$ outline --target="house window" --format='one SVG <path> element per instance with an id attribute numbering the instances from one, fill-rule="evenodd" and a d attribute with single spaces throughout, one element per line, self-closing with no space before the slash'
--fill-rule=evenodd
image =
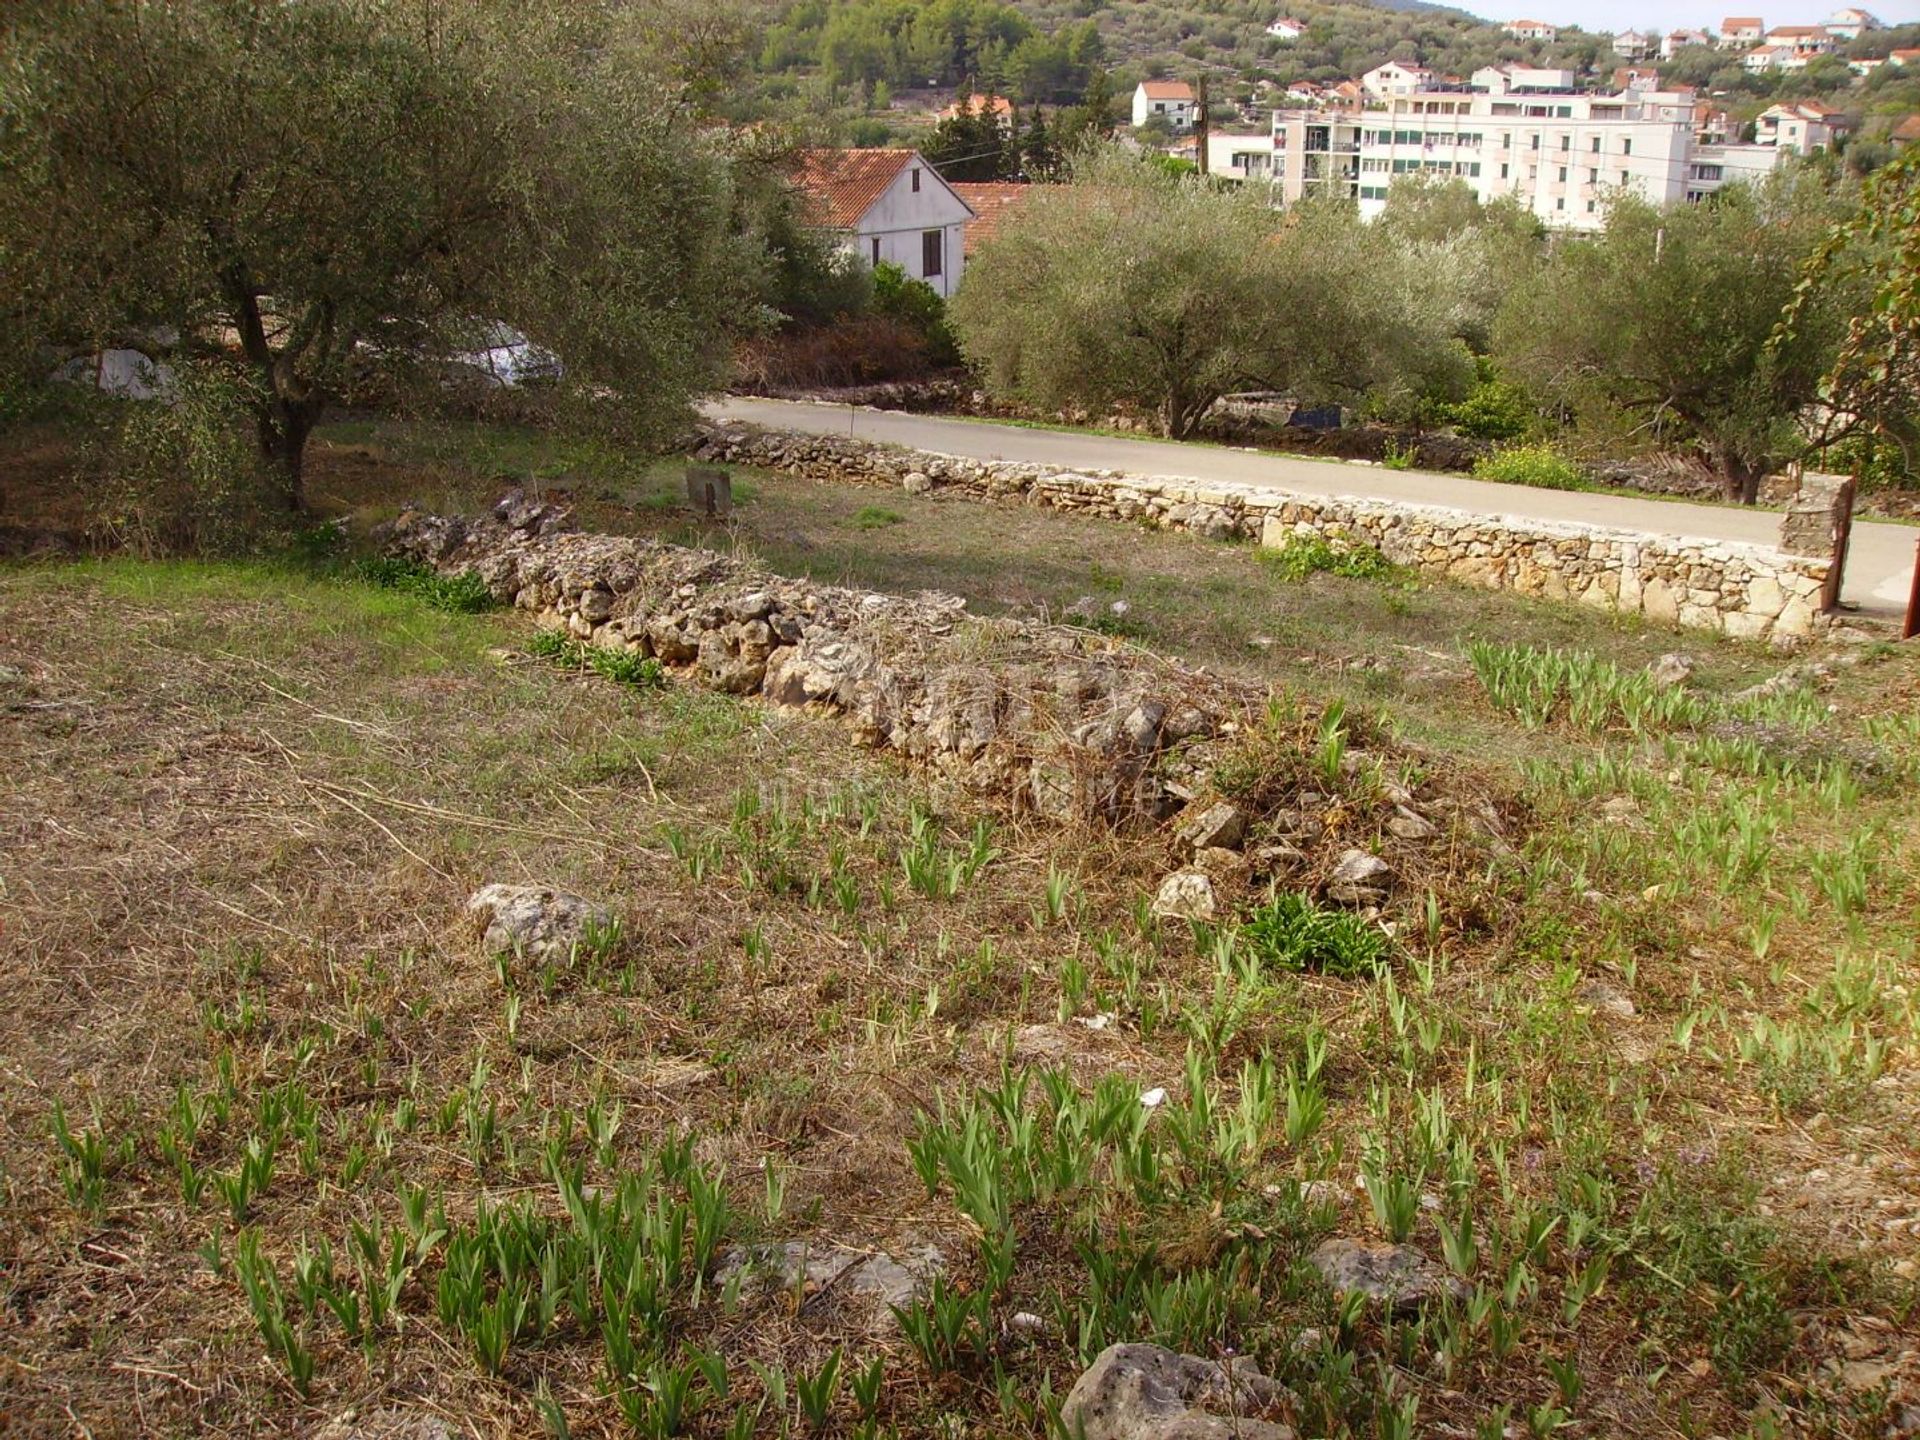
<path id="1" fill-rule="evenodd" d="M 1587 213 L 1591 214 L 1596 212 L 1596 202 L 1590 199 L 1586 203 L 1586 209 Z"/>
<path id="2" fill-rule="evenodd" d="M 1630 156 L 1632 152 L 1631 145 L 1632 145 L 1631 138 L 1625 138 L 1623 141 L 1622 154 Z"/>
<path id="3" fill-rule="evenodd" d="M 1564 152 L 1570 150 L 1571 136 L 1564 134 L 1560 137 L 1561 141 L 1560 149 Z"/>
<path id="4" fill-rule="evenodd" d="M 1565 202 L 1564 198 L 1556 199 L 1556 211 L 1565 211 Z"/>
<path id="5" fill-rule="evenodd" d="M 1500 178 L 1504 180 L 1509 178 L 1510 165 L 1504 162 L 1500 168 Z"/>
<path id="6" fill-rule="evenodd" d="M 1560 183 L 1565 183 L 1568 177 L 1568 169 L 1564 166 L 1558 167 L 1558 179 Z"/>
<path id="7" fill-rule="evenodd" d="M 1623 169 L 1620 173 L 1620 183 L 1623 187 L 1628 185 L 1630 181 L 1629 172 Z"/>
<path id="8" fill-rule="evenodd" d="M 911 171 L 911 189 L 913 193 L 919 193 L 921 189 L 921 172 L 917 167 Z"/>
<path id="9" fill-rule="evenodd" d="M 944 234 L 940 229 L 923 232 L 923 258 L 922 273 L 924 278 L 934 278 L 940 276 L 943 270 Z"/>
<path id="10" fill-rule="evenodd" d="M 1599 173 L 1597 169 L 1589 169 L 1589 184 L 1599 184 Z"/>
<path id="11" fill-rule="evenodd" d="M 1601 136 L 1595 135 L 1591 140 L 1591 150 L 1595 153 L 1599 153 L 1601 149 Z"/>
<path id="12" fill-rule="evenodd" d="M 877 267 L 881 260 L 881 240 L 879 236 L 871 237 L 871 264 Z"/>

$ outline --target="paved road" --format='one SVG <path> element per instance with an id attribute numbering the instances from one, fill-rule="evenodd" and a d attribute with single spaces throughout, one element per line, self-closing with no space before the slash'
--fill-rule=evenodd
<path id="1" fill-rule="evenodd" d="M 1363 467 L 1207 446 L 1020 427 L 979 421 L 806 403 L 734 397 L 706 406 L 709 417 L 809 432 L 850 435 L 949 455 L 1120 471 L 1148 477 L 1235 481 L 1318 495 L 1343 495 L 1444 505 L 1480 513 L 1581 522 L 1673 536 L 1777 544 L 1780 518 L 1776 512 L 1500 484 L 1451 474 Z M 1871 614 L 1899 616 L 1909 594 L 1920 527 L 1861 522 L 1855 525 L 1843 600 Z"/>

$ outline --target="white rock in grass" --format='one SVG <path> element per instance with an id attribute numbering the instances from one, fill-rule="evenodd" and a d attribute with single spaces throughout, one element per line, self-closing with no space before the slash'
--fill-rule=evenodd
<path id="1" fill-rule="evenodd" d="M 1466 1292 L 1465 1284 L 1412 1245 L 1330 1238 L 1310 1254 L 1309 1261 L 1335 1291 L 1343 1294 L 1359 1292 L 1400 1312 L 1416 1309 L 1421 1303 L 1447 1292 L 1460 1299 Z"/>
<path id="2" fill-rule="evenodd" d="M 485 886 L 471 897 L 465 909 L 475 924 L 483 928 L 483 942 L 489 954 L 510 953 L 541 961 L 566 962 L 590 928 L 605 930 L 615 922 L 612 910 L 578 895 L 548 887 L 497 883 Z"/>
<path id="3" fill-rule="evenodd" d="M 1247 828 L 1247 816 L 1238 806 L 1223 801 L 1182 820 L 1177 832 L 1178 838 L 1187 849 L 1194 852 L 1211 848 L 1237 849 L 1243 841 Z"/>
<path id="4" fill-rule="evenodd" d="M 1152 909 L 1155 916 L 1165 918 L 1211 921 L 1217 913 L 1217 902 L 1213 883 L 1207 875 L 1196 870 L 1182 870 L 1167 876 L 1160 885 Z"/>
<path id="5" fill-rule="evenodd" d="M 1078 1379 L 1061 1407 L 1063 1430 L 1084 1440 L 1293 1440 L 1293 1429 L 1256 1416 L 1288 1400 L 1288 1393 L 1249 1363 L 1225 1364 L 1148 1344 L 1126 1343 L 1109 1346 Z"/>
<path id="6" fill-rule="evenodd" d="M 1662 655 L 1648 666 L 1647 672 L 1650 680 L 1658 688 L 1665 689 L 1686 685 L 1697 665 L 1692 656 L 1679 652 L 1670 652 Z"/>
<path id="7" fill-rule="evenodd" d="M 1140 1102 L 1146 1109 L 1155 1109 L 1165 1102 L 1167 1093 L 1164 1087 L 1154 1087 L 1142 1093 L 1140 1097 Z"/>
<path id="8" fill-rule="evenodd" d="M 1379 858 L 1359 849 L 1348 849 L 1341 856 L 1328 880 L 1327 895 L 1334 900 L 1355 903 L 1379 899 L 1384 895 L 1391 873 L 1391 867 Z"/>

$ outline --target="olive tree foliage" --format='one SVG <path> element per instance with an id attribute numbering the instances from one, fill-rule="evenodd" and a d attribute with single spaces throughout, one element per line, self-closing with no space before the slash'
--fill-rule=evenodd
<path id="1" fill-rule="evenodd" d="M 1826 182 L 1810 172 L 1790 170 L 1755 186 L 1733 185 L 1702 204 L 1658 208 L 1628 196 L 1613 202 L 1602 233 L 1560 237 L 1530 284 L 1512 290 L 1495 326 L 1494 353 L 1503 373 L 1592 433 L 1610 440 L 1691 453 L 1719 475 L 1727 499 L 1752 504 L 1766 474 L 1805 452 L 1807 419 L 1856 299 L 1839 285 L 1809 298 L 1801 327 L 1783 344 L 1769 343 L 1807 263 L 1837 217 L 1838 201 Z"/>
<path id="2" fill-rule="evenodd" d="M 1346 401 L 1394 383 L 1464 385 L 1467 366 L 1442 329 L 1415 306 L 1394 252 L 1370 239 L 1349 206 L 1308 204 L 1282 214 L 1265 205 L 1263 192 L 1219 187 L 1202 177 L 1174 174 L 1107 146 L 1076 155 L 1071 183 L 1037 189 L 970 263 L 949 313 L 963 352 L 994 392 L 1052 409 L 1097 409 L 1123 403 L 1151 412 L 1169 437 L 1186 437 L 1221 396 L 1248 388 L 1285 392 L 1304 404 Z"/>
<path id="3" fill-rule="evenodd" d="M 44 374 L 54 359 L 118 341 L 171 346 L 171 360 L 228 375 L 288 506 L 302 507 L 305 442 L 326 406 L 361 393 L 438 392 L 449 359 L 512 327 L 560 356 L 565 370 L 553 400 L 638 437 L 661 434 L 720 373 L 731 315 L 752 314 L 758 260 L 729 218 L 728 175 L 699 138 L 700 58 L 662 43 L 657 11 L 599 0 L 241 0 L 44 0 L 12 11 L 0 36 L 0 328 L 13 375 Z"/>
<path id="4" fill-rule="evenodd" d="M 1920 148 L 1911 147 L 1867 180 L 1858 210 L 1837 224 L 1809 259 L 1791 305 L 1772 341 L 1774 348 L 1791 347 L 1806 327 L 1823 324 L 1823 298 L 1838 285 L 1855 300 L 1846 317 L 1846 329 L 1821 380 L 1819 440 L 1827 444 L 1851 430 L 1869 442 L 1860 451 L 1898 456 L 1898 471 L 1909 477 L 1920 471 Z"/>

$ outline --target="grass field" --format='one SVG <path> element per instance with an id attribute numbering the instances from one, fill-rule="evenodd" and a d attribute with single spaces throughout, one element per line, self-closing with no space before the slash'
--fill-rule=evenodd
<path id="1" fill-rule="evenodd" d="M 1914 992 L 1920 913 L 1920 657 L 1885 646 L 1851 651 L 1755 697 L 1783 657 L 1443 586 L 1280 575 L 1249 549 L 1064 517 L 743 475 L 733 525 L 700 530 L 671 501 L 679 469 L 497 432 L 448 434 L 359 425 L 329 432 L 314 486 L 324 505 L 371 522 L 407 499 L 471 509 L 508 481 L 571 487 L 587 525 L 731 546 L 779 571 L 886 589 L 954 590 L 983 612 L 1060 614 L 1090 596 L 1101 627 L 1348 713 L 1452 787 L 1513 817 L 1486 868 L 1440 892 L 1403 894 L 1357 930 L 1382 963 L 1337 964 L 1258 913 L 1209 933 L 1153 919 L 1145 902 L 1174 861 L 1167 836 L 1054 827 L 942 792 L 924 772 L 849 745 L 834 721 L 697 691 L 625 687 L 536 660 L 524 616 L 451 613 L 328 564 L 103 560 L 0 569 L 0 923 L 9 1003 L 0 1023 L 0 1433 L 297 1435 L 345 1414 L 443 1418 L 457 1435 L 1032 1435 L 1103 1344 L 1129 1337 L 1253 1361 L 1290 1386 L 1302 1435 L 1888 1435 L 1920 1407 L 1920 1014 Z M 717 1260 L 733 1246 L 788 1240 L 945 1257 L 945 1277 L 898 1321 L 839 1286 L 730 1284 Z M 481 883 L 523 879 L 579 890 L 622 917 L 565 967 L 488 956 L 460 912 Z M 1461 1296 L 1399 1318 L 1331 1296 L 1304 1258 L 1326 1236 L 1406 1238 L 1461 1282 Z M 1674 647 L 1700 661 L 1688 688 L 1656 691 L 1642 667 Z M 1371 781 L 1332 757 L 1323 804 Z"/>

